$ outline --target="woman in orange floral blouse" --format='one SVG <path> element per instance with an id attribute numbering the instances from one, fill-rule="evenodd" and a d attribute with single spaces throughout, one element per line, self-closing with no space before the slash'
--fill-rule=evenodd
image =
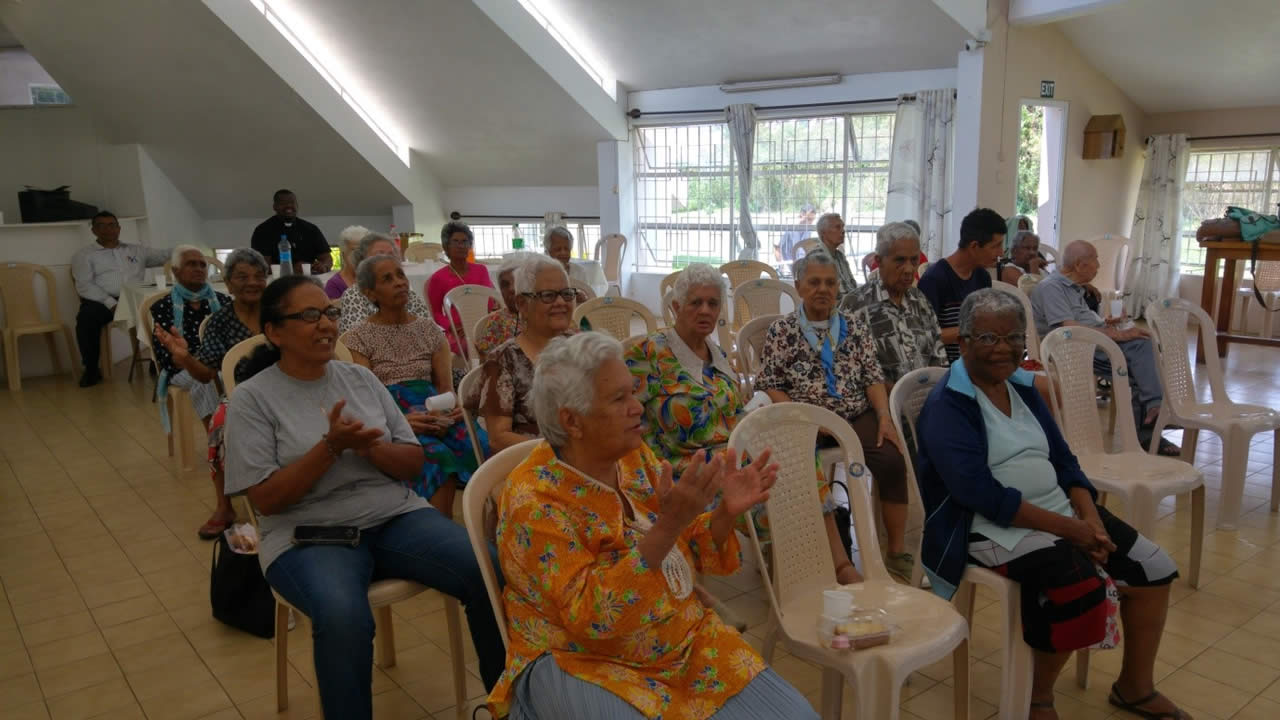
<path id="1" fill-rule="evenodd" d="M 771 670 L 736 631 L 726 626 L 692 594 L 694 572 L 729 574 L 741 563 L 739 543 L 732 529 L 736 516 L 766 499 L 778 472 L 766 453 L 742 469 L 732 452 L 694 461 L 673 485 L 670 464 L 660 463 L 643 442 L 643 412 L 618 342 L 597 332 L 553 340 L 540 355 L 529 398 L 545 440 L 510 475 L 499 506 L 498 544 L 510 641 L 505 672 L 489 698 L 492 711 L 515 720 L 572 720 L 576 718 L 662 718 L 669 719 L 744 718 L 748 720 L 817 719 L 805 698 Z M 719 494 L 716 510 L 704 511 Z"/>

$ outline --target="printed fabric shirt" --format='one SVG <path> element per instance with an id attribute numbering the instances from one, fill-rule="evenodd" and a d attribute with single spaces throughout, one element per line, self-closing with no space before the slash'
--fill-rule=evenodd
<path id="1" fill-rule="evenodd" d="M 499 504 L 498 555 L 506 583 L 503 595 L 510 639 L 505 670 L 488 699 L 496 717 L 507 715 L 514 682 L 530 663 L 549 652 L 562 671 L 616 694 L 648 718 L 671 720 L 706 720 L 766 667 L 754 649 L 699 601 L 696 592 L 679 599 L 670 589 L 661 568 L 649 568 L 637 547 L 644 534 L 623 510 L 623 502 L 655 523 L 660 504 L 654 488 L 660 461 L 644 445 L 619 460 L 617 492 L 559 460 L 544 441 L 510 474 Z M 710 513 L 703 513 L 685 530 L 674 546 L 694 571 L 720 575 L 734 572 L 742 562 L 739 543 L 733 532 L 721 547 L 711 538 Z"/>
<path id="2" fill-rule="evenodd" d="M 477 351 L 482 357 L 487 355 L 496 347 L 506 341 L 513 338 L 523 330 L 524 324 L 518 315 L 503 308 L 486 315 L 477 325 L 478 333 L 473 342 Z"/>
<path id="3" fill-rule="evenodd" d="M 237 344 L 252 337 L 256 334 L 242 322 L 236 314 L 232 303 L 222 304 L 221 309 L 210 317 L 198 351 L 192 356 L 216 374 L 221 372 L 223 359 L 228 351 Z"/>
<path id="4" fill-rule="evenodd" d="M 709 448 L 720 449 L 726 446 L 731 432 L 744 413 L 744 404 L 738 390 L 737 376 L 721 348 L 713 343 L 707 343 L 713 359 L 706 363 L 672 330 L 652 335 L 628 351 L 625 360 L 637 382 L 636 396 L 644 407 L 646 444 L 662 459 L 670 462 L 677 479 L 698 451 Z"/>
<path id="5" fill-rule="evenodd" d="M 388 325 L 364 322 L 343 336 L 343 341 L 349 349 L 362 355 L 369 360 L 371 370 L 385 386 L 415 380 L 433 381 L 432 355 L 448 343 L 443 332 L 429 317 L 416 317 L 411 321 L 401 325 Z"/>
<path id="6" fill-rule="evenodd" d="M 876 354 L 887 383 L 895 383 L 910 371 L 929 366 L 946 367 L 949 363 L 936 316 L 926 297 L 916 287 L 908 287 L 901 306 L 892 301 L 879 276 L 876 272 L 866 283 L 844 299 L 841 310 L 852 314 L 864 322 L 870 330 L 876 349 Z"/>
<path id="7" fill-rule="evenodd" d="M 202 344 L 198 333 L 200 322 L 213 314 L 210 304 L 207 300 L 202 300 L 197 308 L 188 304 L 183 313 L 183 328 L 177 328 L 187 342 L 190 354 L 194 357 L 200 357 Z M 173 309 L 173 291 L 151 305 L 151 313 L 154 327 L 172 328 L 174 316 Z M 169 370 L 173 375 L 183 370 L 174 363 L 170 354 L 159 341 L 152 341 L 152 353 L 157 366 L 161 370 Z M 232 298 L 222 293 L 216 293 L 221 309 L 229 309 L 232 304 Z M 221 367 L 208 366 L 216 371 Z"/>
<path id="8" fill-rule="evenodd" d="M 867 387 L 886 381 L 876 354 L 876 348 L 866 321 L 841 309 L 840 313 L 845 319 L 848 331 L 844 339 L 834 349 L 834 372 L 839 398 L 828 393 L 825 372 L 818 352 L 805 340 L 794 312 L 785 316 L 770 325 L 761 353 L 761 368 L 755 380 L 756 390 L 774 390 L 784 392 L 793 401 L 816 405 L 832 411 L 850 422 L 871 408 L 866 392 Z M 827 331 L 815 327 L 821 342 Z"/>
<path id="9" fill-rule="evenodd" d="M 343 310 L 339 322 L 339 334 L 344 334 L 364 322 L 377 311 L 376 307 L 360 290 L 358 286 L 350 286 L 341 296 L 339 304 Z M 410 289 L 407 309 L 410 314 L 419 317 L 431 317 L 431 313 L 425 301 L 416 291 Z"/>

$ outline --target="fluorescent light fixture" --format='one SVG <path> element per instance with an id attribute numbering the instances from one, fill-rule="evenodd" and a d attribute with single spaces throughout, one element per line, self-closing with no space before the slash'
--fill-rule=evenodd
<path id="1" fill-rule="evenodd" d="M 723 83 L 718 87 L 723 92 L 732 93 L 794 88 L 839 84 L 842 80 L 842 76 L 837 74 L 805 77 Z"/>
<path id="2" fill-rule="evenodd" d="M 410 165 L 409 151 L 407 145 L 393 139 L 390 135 L 355 96 L 345 88 L 314 52 L 292 31 L 288 25 L 266 0 L 249 0 L 250 4 L 265 16 L 270 23 L 299 53 L 368 126 L 381 141 L 385 143 L 406 166 Z"/>
<path id="3" fill-rule="evenodd" d="M 580 48 L 587 46 L 580 38 L 575 38 L 578 42 L 571 41 L 567 34 L 568 23 L 559 19 L 559 14 L 548 0 L 516 0 L 530 14 L 610 97 L 616 101 L 617 84 L 616 76 L 605 68 L 604 64 L 597 59 L 588 57 Z M 557 21 L 553 22 L 552 17 L 556 17 Z"/>

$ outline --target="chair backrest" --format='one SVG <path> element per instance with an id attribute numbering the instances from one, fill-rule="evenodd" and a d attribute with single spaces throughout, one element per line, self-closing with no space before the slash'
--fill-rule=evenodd
<path id="1" fill-rule="evenodd" d="M 20 262 L 0 262 L 0 297 L 4 305 L 4 328 L 18 328 L 52 323 L 62 325 L 56 298 L 56 281 L 53 272 L 48 268 L 42 265 Z M 49 313 L 46 321 L 40 312 L 36 298 L 35 281 L 36 274 L 43 278 L 46 286 Z M 69 348 L 74 354 L 74 348 Z"/>
<path id="2" fill-rule="evenodd" d="M 459 384 L 457 395 L 459 399 L 459 405 L 462 410 L 463 419 L 477 463 L 481 464 L 485 462 L 485 457 L 478 438 L 478 427 L 475 422 L 474 407 L 471 403 L 473 396 L 478 393 L 479 385 L 483 378 L 483 367 L 476 367 L 465 374 Z"/>
<path id="3" fill-rule="evenodd" d="M 800 296 L 793 286 L 783 281 L 772 279 L 757 279 L 746 282 L 734 289 L 733 327 L 740 330 L 752 318 L 764 315 L 783 314 L 782 299 L 784 295 L 790 297 L 792 304 L 791 310 L 799 308 L 801 303 Z"/>
<path id="4" fill-rule="evenodd" d="M 1280 291 L 1280 261 L 1261 261 L 1256 264 L 1254 272 L 1254 279 L 1256 288 L 1261 292 L 1273 292 Z"/>
<path id="5" fill-rule="evenodd" d="M 1202 345 L 1207 350 L 1204 354 L 1211 395 L 1210 400 L 1216 402 L 1231 401 L 1225 387 L 1221 361 L 1216 354 L 1216 326 L 1209 316 L 1200 306 L 1182 299 L 1170 297 L 1155 300 L 1148 304 L 1144 315 L 1152 332 L 1152 336 L 1164 398 L 1174 411 L 1184 415 L 1190 413 L 1190 406 L 1198 403 L 1195 373 L 1195 365 L 1192 361 L 1188 341 L 1188 320 L 1196 323 Z"/>
<path id="6" fill-rule="evenodd" d="M 443 250 L 442 244 L 438 242 L 416 242 L 409 244 L 404 253 L 404 259 L 408 262 L 416 262 L 436 261 Z"/>
<path id="7" fill-rule="evenodd" d="M 569 285 L 577 290 L 578 290 L 581 295 L 586 297 L 588 301 L 597 298 L 597 295 L 592 287 L 588 284 L 571 280 Z"/>
<path id="8" fill-rule="evenodd" d="M 759 371 L 762 348 L 769 328 L 774 322 L 783 317 L 779 314 L 757 316 L 748 321 L 737 334 L 737 351 L 739 359 L 739 370 L 744 374 L 752 377 Z"/>
<path id="9" fill-rule="evenodd" d="M 1045 277 L 1039 274 L 1024 273 L 1018 278 L 1017 289 L 1029 297 L 1034 289 Z"/>
<path id="10" fill-rule="evenodd" d="M 221 370 L 226 397 L 229 398 L 237 384 L 235 377 L 235 366 L 258 346 L 267 343 L 264 335 L 258 334 L 238 343 L 228 350 L 223 359 Z"/>
<path id="11" fill-rule="evenodd" d="M 490 312 L 490 302 L 496 303 L 495 308 L 502 307 L 504 301 L 499 291 L 487 286 L 471 284 L 465 284 L 447 291 L 443 301 L 443 311 L 448 320 L 451 330 L 455 337 L 467 335 L 466 328 L 474 328 L 476 323 Z M 479 357 L 473 346 L 474 336 L 467 336 L 466 342 L 459 344 L 467 360 L 474 363 Z M 461 324 L 455 324 L 454 313 L 455 308 Z"/>
<path id="12" fill-rule="evenodd" d="M 947 368 L 927 367 L 911 371 L 898 380 L 894 385 L 889 398 L 891 418 L 900 437 L 904 442 L 904 456 L 909 474 L 909 485 L 918 495 L 918 489 L 915 482 L 916 439 L 918 435 L 916 426 L 922 407 L 929 394 L 947 372 Z"/>
<path id="13" fill-rule="evenodd" d="M 1097 252 L 1099 264 L 1099 272 L 1094 284 L 1101 290 L 1106 291 L 1112 290 L 1123 292 L 1125 287 L 1125 278 L 1130 251 L 1129 238 L 1108 233 L 1088 240 Z"/>
<path id="14" fill-rule="evenodd" d="M 1003 291 L 1017 298 L 1022 305 L 1026 321 L 1026 350 L 1029 357 L 1035 360 L 1040 360 L 1040 351 L 1038 333 L 1034 319 L 1033 308 L 1029 296 L 1013 285 L 997 280 L 992 280 L 992 288 Z"/>
<path id="15" fill-rule="evenodd" d="M 657 321 L 647 307 L 636 301 L 614 296 L 607 296 L 590 300 L 576 308 L 573 315 L 573 326 L 578 326 L 584 317 L 590 325 L 592 330 L 607 333 L 622 342 L 633 335 L 631 328 L 633 318 L 637 316 L 644 321 L 647 335 L 657 331 Z"/>
<path id="16" fill-rule="evenodd" d="M 815 237 L 810 237 L 796 244 L 794 254 L 797 259 L 809 254 L 819 247 L 822 241 Z"/>
<path id="17" fill-rule="evenodd" d="M 740 260 L 728 262 L 720 266 L 719 271 L 728 277 L 730 289 L 734 289 L 751 280 L 759 279 L 762 274 L 776 280 L 779 276 L 776 269 L 765 263 L 753 260 Z"/>
<path id="18" fill-rule="evenodd" d="M 1123 353 L 1116 343 L 1097 330 L 1080 326 L 1071 326 L 1054 329 L 1042 342 L 1041 356 L 1049 382 L 1051 402 L 1063 434 L 1073 452 L 1078 455 L 1106 453 L 1101 419 L 1097 408 L 1094 358 L 1096 349 L 1104 352 L 1110 362 L 1113 399 L 1116 413 L 1112 449 L 1116 452 L 1140 451 L 1132 407 L 1128 400 L 1130 396 L 1127 367 Z"/>
<path id="19" fill-rule="evenodd" d="M 1058 265 L 1060 254 L 1057 248 L 1051 245 L 1042 242 L 1039 246 L 1039 252 L 1047 259 L 1047 264 Z"/>
<path id="20" fill-rule="evenodd" d="M 605 278 L 610 283 L 619 283 L 622 264 L 628 242 L 624 235 L 617 233 L 612 233 L 601 238 L 597 243 L 594 250 L 595 260 L 600 261 Z"/>
<path id="21" fill-rule="evenodd" d="M 677 270 L 663 277 L 660 283 L 659 292 L 659 297 L 666 297 L 667 293 L 672 289 L 682 270 Z"/>
<path id="22" fill-rule="evenodd" d="M 479 466 L 466 485 L 463 495 L 463 517 L 475 556 L 482 573 L 491 605 L 505 646 L 509 645 L 507 623 L 501 589 L 491 560 L 489 539 L 485 537 L 486 519 L 486 500 L 500 496 L 508 476 L 521 463 L 527 458 L 532 450 L 542 440 L 532 439 L 502 450 Z"/>
<path id="23" fill-rule="evenodd" d="M 204 337 L 206 328 L 212 316 L 212 313 L 203 319 L 199 325 L 197 333 L 199 339 L 203 342 Z"/>
<path id="24" fill-rule="evenodd" d="M 818 495 L 814 450 L 819 429 L 824 430 L 836 439 L 843 453 L 849 479 L 849 500 L 865 578 L 877 580 L 888 580 L 876 534 L 876 525 L 866 487 L 866 469 L 859 439 L 847 422 L 827 409 L 802 403 L 786 402 L 766 406 L 746 415 L 733 430 L 728 445 L 743 454 L 757 456 L 767 448 L 772 450 L 772 460 L 780 465 L 778 478 L 766 503 L 773 556 L 773 575 L 767 588 L 771 604 L 778 618 L 790 598 L 829 589 L 836 581 L 834 561 L 831 556 Z M 766 567 L 753 523 L 747 523 L 760 568 Z"/>
<path id="25" fill-rule="evenodd" d="M 151 310 L 153 305 L 161 299 L 170 295 L 170 290 L 166 289 L 153 293 L 145 298 L 140 305 L 139 310 L 139 316 L 145 337 L 154 344 L 153 321 Z"/>
<path id="26" fill-rule="evenodd" d="M 353 355 L 341 337 L 339 337 L 334 346 L 334 359 L 344 362 L 353 363 L 354 361 Z"/>

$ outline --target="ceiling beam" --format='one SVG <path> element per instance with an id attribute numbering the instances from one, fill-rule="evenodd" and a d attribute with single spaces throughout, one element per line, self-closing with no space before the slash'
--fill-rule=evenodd
<path id="1" fill-rule="evenodd" d="M 1011 0 L 1009 8 L 1009 25 L 1027 26 L 1051 23 L 1093 13 L 1110 6 L 1127 2 L 1127 0 Z"/>
<path id="2" fill-rule="evenodd" d="M 988 22 L 987 0 L 933 0 L 936 5 L 946 13 L 974 38 L 985 39 Z"/>

